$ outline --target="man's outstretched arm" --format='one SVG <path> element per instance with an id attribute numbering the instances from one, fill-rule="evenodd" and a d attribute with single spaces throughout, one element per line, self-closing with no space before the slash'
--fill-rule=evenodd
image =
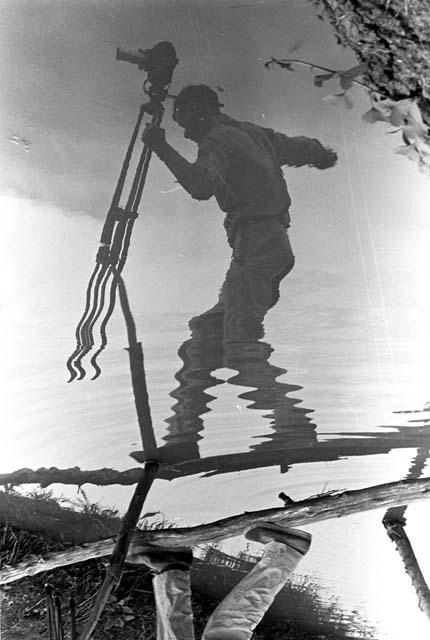
<path id="1" fill-rule="evenodd" d="M 317 139 L 300 136 L 290 137 L 278 132 L 271 130 L 267 130 L 269 136 L 276 150 L 282 165 L 299 167 L 307 165 L 320 169 L 326 169 L 334 166 L 337 162 L 338 157 L 336 152 L 331 148 L 323 146 Z"/>
<path id="2" fill-rule="evenodd" d="M 196 200 L 206 200 L 215 195 L 217 185 L 224 180 L 225 167 L 220 153 L 215 149 L 201 148 L 195 163 L 191 163 L 181 156 L 166 140 L 164 129 L 151 125 L 144 133 L 143 139 L 164 163 L 175 177 L 179 184 Z"/>

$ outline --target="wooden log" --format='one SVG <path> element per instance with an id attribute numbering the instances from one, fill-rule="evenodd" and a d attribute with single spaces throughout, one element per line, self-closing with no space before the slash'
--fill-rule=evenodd
<path id="1" fill-rule="evenodd" d="M 418 599 L 418 606 L 430 620 L 430 590 L 423 575 L 409 539 L 404 528 L 406 524 L 406 519 L 405 515 L 407 508 L 407 504 L 402 506 L 394 507 L 388 509 L 385 514 L 382 521 L 388 536 L 394 543 L 399 554 L 403 562 L 406 572 L 410 578 Z M 417 453 L 411 464 L 407 477 L 410 478 L 418 478 L 422 473 L 428 460 L 430 452 L 428 448 L 420 448 Z"/>
<path id="2" fill-rule="evenodd" d="M 358 490 L 333 492 L 306 499 L 281 508 L 274 508 L 245 513 L 194 527 L 151 530 L 134 532 L 133 537 L 141 542 L 149 543 L 171 548 L 218 542 L 226 538 L 241 535 L 245 528 L 260 521 L 274 522 L 288 526 L 303 526 L 326 520 L 368 511 L 407 504 L 430 497 L 430 478 L 415 480 L 405 480 L 379 485 Z M 61 552 L 48 554 L 43 558 L 31 559 L 13 567 L 4 569 L 0 574 L 0 584 L 6 584 L 27 576 L 33 575 L 59 567 L 111 554 L 114 547 L 114 540 L 110 538 L 99 542 L 84 544 L 79 547 Z"/>
<path id="3" fill-rule="evenodd" d="M 416 557 L 409 539 L 401 522 L 388 521 L 384 518 L 383 523 L 389 537 L 394 543 L 398 552 L 402 559 L 406 572 L 410 578 L 418 598 L 419 607 L 430 621 L 430 590 L 421 571 Z"/>

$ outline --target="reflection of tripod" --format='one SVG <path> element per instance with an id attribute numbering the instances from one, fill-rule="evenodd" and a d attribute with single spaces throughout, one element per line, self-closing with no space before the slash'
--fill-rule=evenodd
<path id="1" fill-rule="evenodd" d="M 145 112 L 152 116 L 151 125 L 160 125 L 164 111 L 163 105 L 177 61 L 175 50 L 171 43 L 161 42 L 149 51 L 139 51 L 134 56 L 118 49 L 118 57 L 137 64 L 147 72 L 148 77 L 144 84 L 143 90 L 149 97 L 149 101 L 141 106 L 138 116 L 124 160 L 112 201 L 105 221 L 100 240 L 101 245 L 97 253 L 95 266 L 87 287 L 85 309 L 76 329 L 76 348 L 67 361 L 67 367 L 70 373 L 70 381 L 82 378 L 86 375 L 81 363 L 84 356 L 90 352 L 94 345 L 93 329 L 97 321 L 102 317 L 100 328 L 101 345 L 90 360 L 95 370 L 94 378 L 98 377 L 101 371 L 97 363 L 97 358 L 107 343 L 106 327 L 114 309 L 118 284 L 118 278 L 124 267 L 127 257 L 134 223 L 138 215 L 138 210 L 151 158 L 151 149 L 144 143 L 125 206 L 121 208 L 120 203 L 135 145 Z M 109 301 L 107 309 L 104 313 L 105 301 L 108 295 Z"/>
<path id="2" fill-rule="evenodd" d="M 83 358 L 94 346 L 93 331 L 96 322 L 103 314 L 107 289 L 110 281 L 109 304 L 100 325 L 101 344 L 91 360 L 97 378 L 101 371 L 96 362 L 98 356 L 107 343 L 106 328 L 115 306 L 116 296 L 118 290 L 127 329 L 130 366 L 137 415 L 144 449 L 148 457 L 123 520 L 123 524 L 115 545 L 108 570 L 92 611 L 80 636 L 81 640 L 88 640 L 94 629 L 112 590 L 120 580 L 132 533 L 136 526 L 146 497 L 158 472 L 159 464 L 154 458 L 156 451 L 156 443 L 153 431 L 147 391 L 142 348 L 137 339 L 134 321 L 129 306 L 125 285 L 121 275 L 127 258 L 133 228 L 146 179 L 152 153 L 143 136 L 143 146 L 125 207 L 121 208 L 120 203 L 135 145 L 145 112 L 152 117 L 151 125 L 159 125 L 164 112 L 163 102 L 166 96 L 177 61 L 174 45 L 168 42 L 161 42 L 152 49 L 134 52 L 118 49 L 116 58 L 135 63 L 148 74 L 143 88 L 150 100 L 141 106 L 136 123 L 124 160 L 118 181 L 102 232 L 95 267 L 88 283 L 84 313 L 76 329 L 77 346 L 67 362 L 71 382 L 79 375 L 80 380 L 86 375 L 81 363 Z M 62 639 L 61 608 L 57 608 L 56 613 L 52 610 L 51 621 Z M 76 637 L 76 631 L 72 629 L 72 637 Z"/>

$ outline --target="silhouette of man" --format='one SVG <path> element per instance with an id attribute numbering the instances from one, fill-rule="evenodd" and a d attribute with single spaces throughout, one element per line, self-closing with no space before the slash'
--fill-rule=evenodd
<path id="1" fill-rule="evenodd" d="M 326 169 L 335 165 L 338 157 L 334 151 L 322 145 L 318 140 L 302 136 L 291 137 L 247 122 L 240 122 L 222 113 L 217 93 L 205 85 L 190 85 L 181 90 L 174 103 L 173 118 L 184 131 L 184 136 L 198 144 L 198 154 L 195 163 L 187 162 L 166 140 L 164 129 L 152 124 L 144 132 L 144 140 L 170 170 L 180 184 L 195 200 L 207 200 L 214 196 L 221 210 L 226 214 L 224 223 L 229 243 L 233 250 L 232 259 L 217 303 L 212 309 L 191 320 L 190 327 L 198 326 L 200 321 L 209 315 L 219 315 L 223 322 L 225 341 L 245 339 L 248 332 L 254 337 L 259 331 L 262 336 L 262 322 L 266 313 L 279 299 L 279 283 L 294 267 L 294 258 L 287 232 L 290 222 L 289 208 L 291 201 L 282 171 L 282 166 L 299 167 L 307 165 L 320 169 Z"/>

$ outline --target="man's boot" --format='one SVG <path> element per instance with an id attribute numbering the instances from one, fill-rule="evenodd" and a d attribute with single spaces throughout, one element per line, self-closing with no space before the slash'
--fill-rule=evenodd
<path id="1" fill-rule="evenodd" d="M 153 572 L 153 586 L 157 617 L 157 640 L 194 640 L 193 616 L 191 602 L 190 569 L 193 557 L 191 549 L 186 548 L 180 549 L 171 549 L 136 543 L 131 543 L 127 558 L 127 562 L 146 566 Z"/>

